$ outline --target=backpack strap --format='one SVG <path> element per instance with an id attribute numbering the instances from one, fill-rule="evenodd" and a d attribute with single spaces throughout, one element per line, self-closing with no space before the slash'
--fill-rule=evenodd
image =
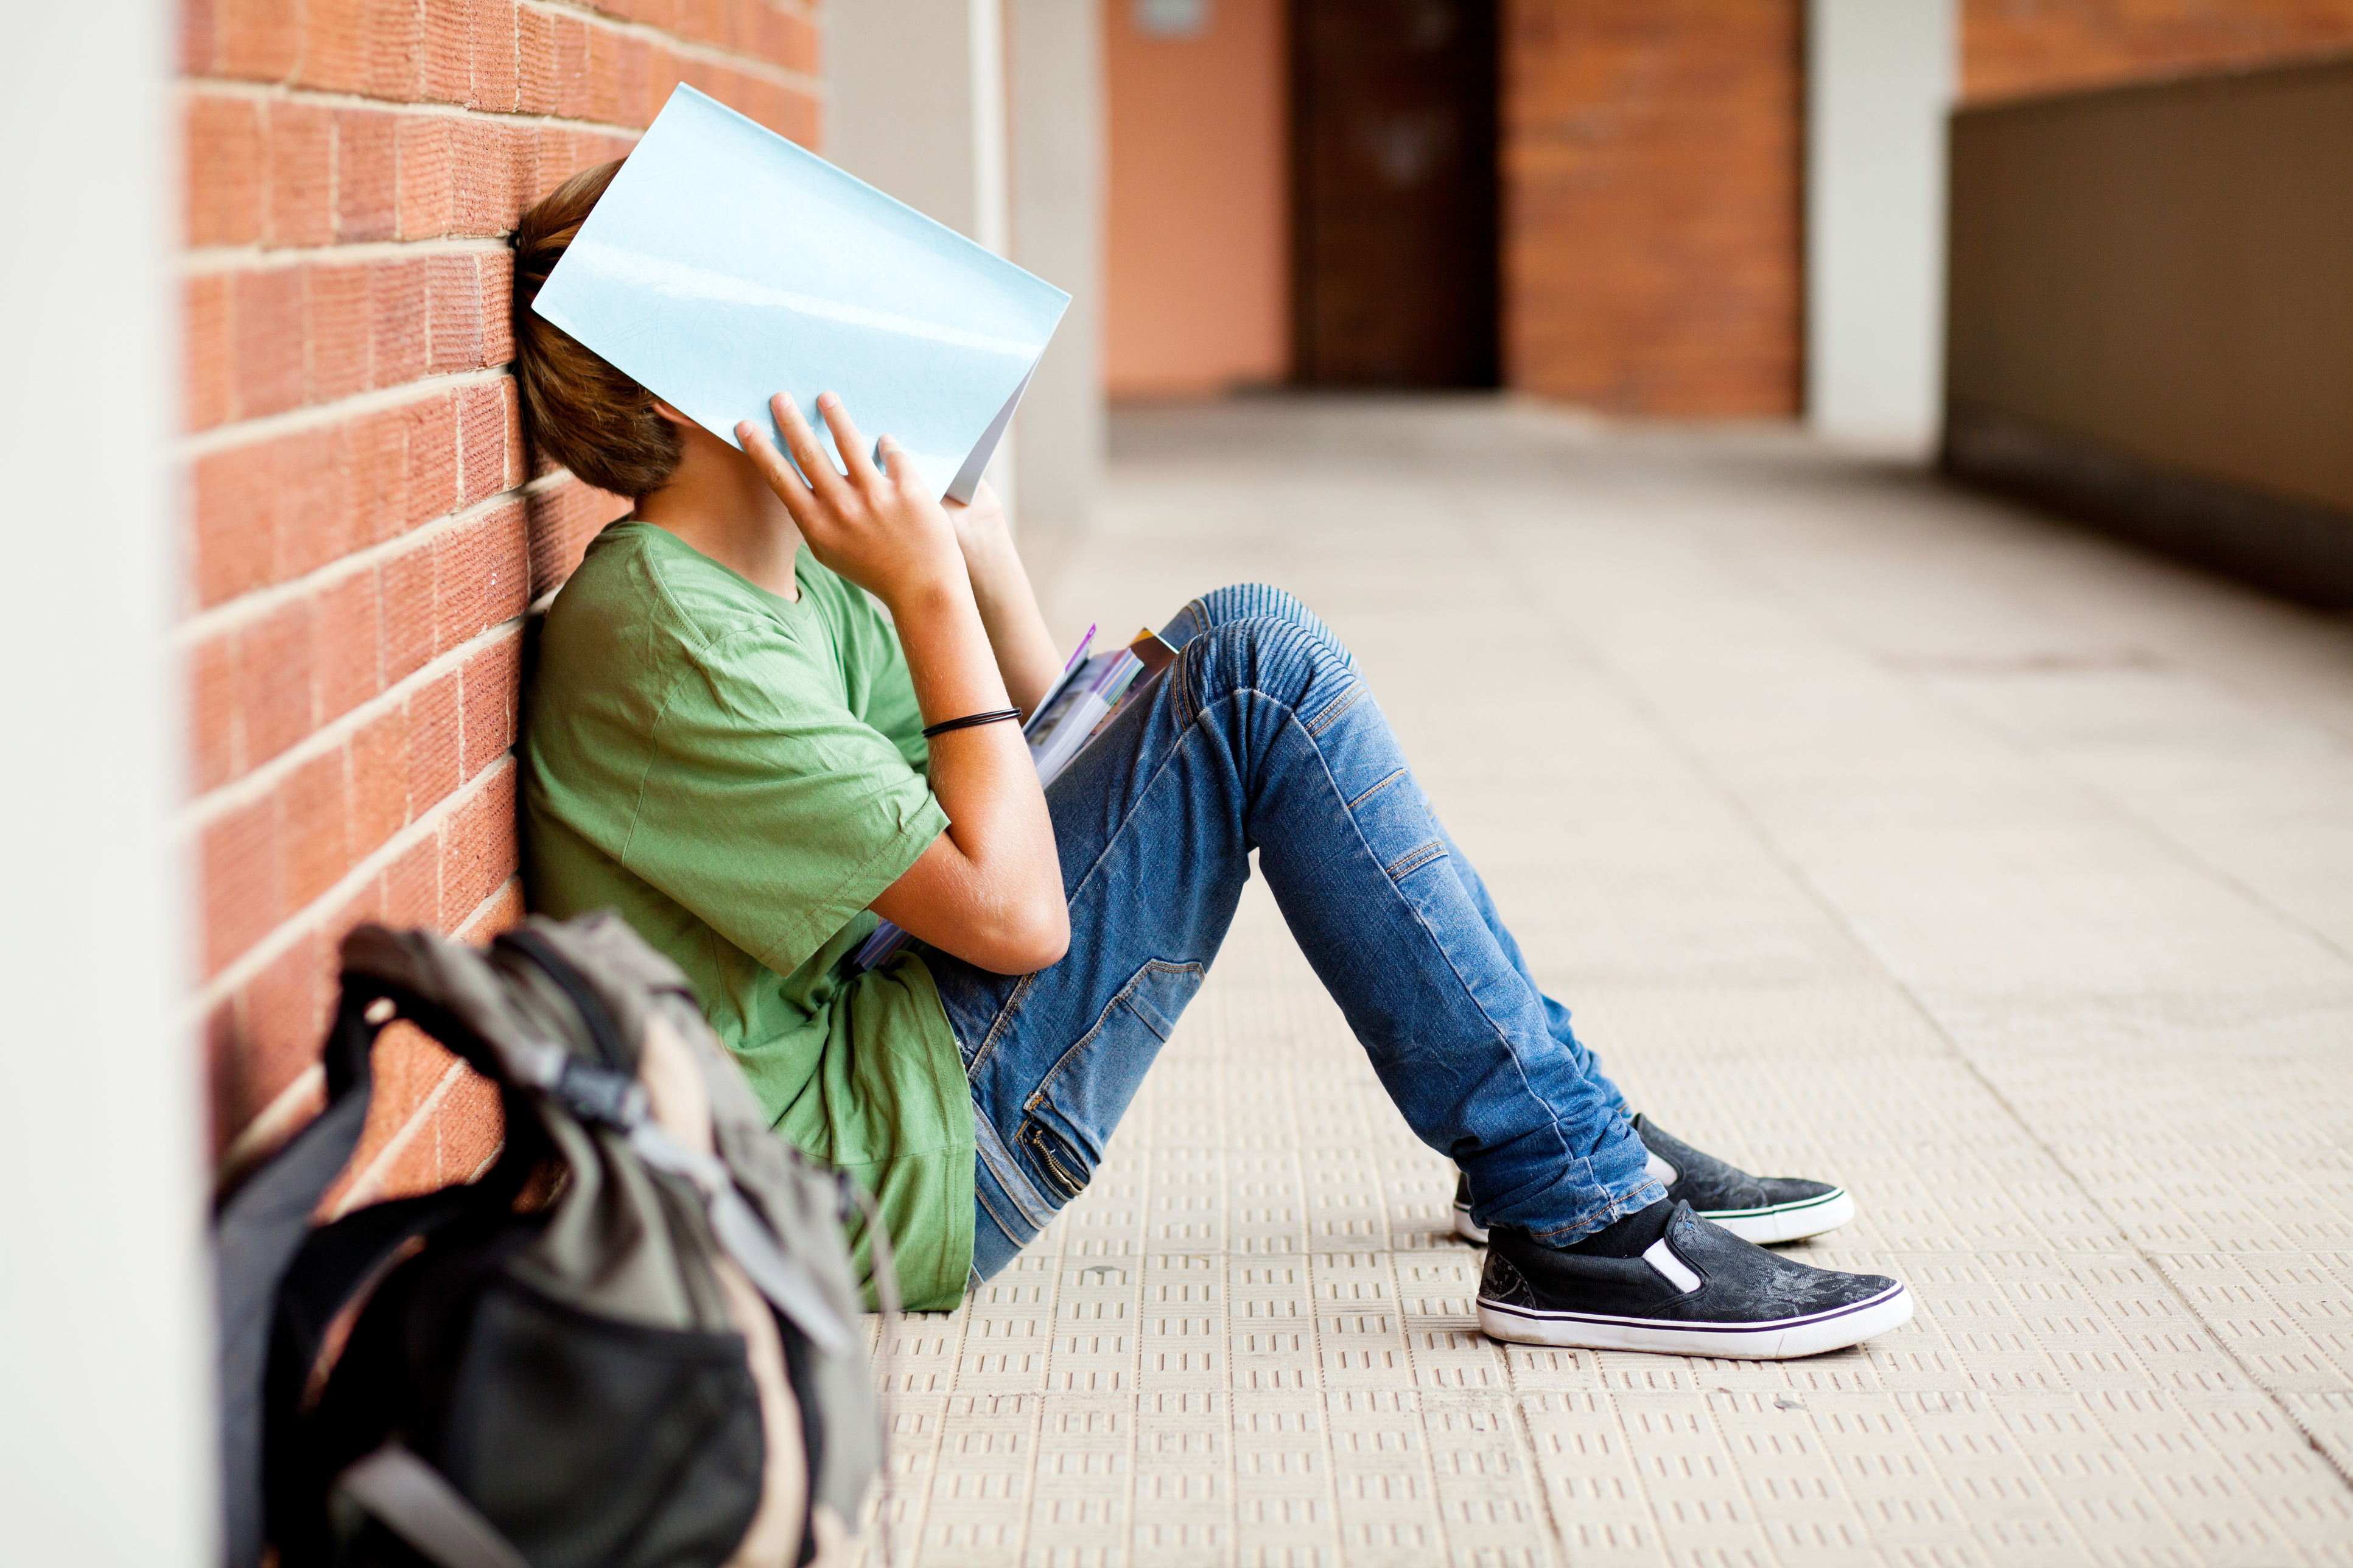
<path id="1" fill-rule="evenodd" d="M 214 1267 L 219 1333 L 220 1432 L 226 1563 L 232 1568 L 248 1568 L 259 1561 L 263 1542 L 262 1458 L 263 1387 L 276 1297 L 287 1269 L 311 1229 L 311 1215 L 330 1183 L 346 1166 L 362 1136 L 372 1094 L 371 1047 L 380 1026 L 366 1016 L 373 999 L 344 993 L 323 1052 L 329 1100 L 326 1109 L 220 1205 L 214 1229 Z"/>
<path id="2" fill-rule="evenodd" d="M 436 1469 L 395 1439 L 353 1463 L 336 1478 L 335 1493 L 376 1518 L 438 1568 L 531 1568 L 513 1544 Z"/>

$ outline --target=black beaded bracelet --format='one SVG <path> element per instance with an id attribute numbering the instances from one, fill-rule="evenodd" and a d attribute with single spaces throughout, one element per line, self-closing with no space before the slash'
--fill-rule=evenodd
<path id="1" fill-rule="evenodd" d="M 1022 717 L 1019 709 L 1008 709 L 979 712 L 935 723 L 923 729 L 922 734 L 926 740 L 950 731 L 1007 721 L 1018 721 Z"/>

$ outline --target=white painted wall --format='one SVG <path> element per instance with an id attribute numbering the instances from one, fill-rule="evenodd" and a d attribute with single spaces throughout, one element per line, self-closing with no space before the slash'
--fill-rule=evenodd
<path id="1" fill-rule="evenodd" d="M 1814 427 L 1831 436 L 1926 447 L 1941 417 L 1946 208 L 1946 121 L 1957 80 L 1958 26 L 1955 0 L 1810 0 L 1808 15 L 1807 322 L 1807 409 Z"/>
<path id="2" fill-rule="evenodd" d="M 8 591 L 0 630 L 0 995 L 6 998 L 0 1121 L 0 1553 L 12 1563 L 172 1568 L 216 1562 L 210 1309 L 200 1240 L 206 1197 L 195 1031 L 175 1018 L 188 949 L 178 843 L 169 823 L 182 793 L 182 683 L 166 643 L 180 584 L 174 442 L 180 384 L 172 258 L 179 214 L 169 78 L 179 14 L 158 0 L 78 0 L 14 8 L 0 82 L 0 206 L 12 219 L 0 263 L 7 374 L 0 378 L 0 470 L 9 475 Z"/>
<path id="3" fill-rule="evenodd" d="M 1101 0 L 1007 0 L 1012 257 L 1019 265 L 1070 292 L 1073 299 L 1029 388 L 1016 424 L 1021 438 L 1020 510 L 1029 522 L 1061 528 L 1082 528 L 1092 515 L 1104 459 L 1104 374 L 1103 310 L 1106 120 Z"/>

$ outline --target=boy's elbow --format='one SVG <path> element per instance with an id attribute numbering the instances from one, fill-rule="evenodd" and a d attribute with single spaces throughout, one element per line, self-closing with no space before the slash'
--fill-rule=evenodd
<path id="1" fill-rule="evenodd" d="M 1068 910 L 1058 896 L 1027 911 L 1015 929 L 1006 932 L 1004 973 L 1027 973 L 1050 967 L 1067 954 L 1071 934 Z"/>

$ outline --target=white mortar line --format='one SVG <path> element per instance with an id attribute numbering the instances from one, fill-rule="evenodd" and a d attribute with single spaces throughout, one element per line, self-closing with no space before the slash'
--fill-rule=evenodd
<path id="1" fill-rule="evenodd" d="M 266 935 L 204 984 L 183 1005 L 182 1027 L 195 1033 L 215 1006 L 255 977 L 323 918 L 419 842 L 438 833 L 441 825 L 497 779 L 515 770 L 518 764 L 511 750 L 437 803 L 420 817 L 390 837 L 325 891 L 284 919 Z"/>
<path id="2" fill-rule="evenodd" d="M 255 1165 L 274 1153 L 323 1108 L 325 1089 L 323 1065 L 316 1061 L 302 1069 L 237 1132 L 216 1162 L 216 1187 L 225 1188 Z M 519 877 L 510 876 L 448 933 L 455 940 L 470 942 L 482 914 L 520 882 Z"/>
<path id="3" fill-rule="evenodd" d="M 287 269 L 301 266 L 362 265 L 380 260 L 421 258 L 439 255 L 510 255 L 508 241 L 498 236 L 433 236 L 411 239 L 373 240 L 298 246 L 266 245 L 259 242 L 189 248 L 181 252 L 177 258 L 183 277 L 196 277 Z"/>
<path id="4" fill-rule="evenodd" d="M 510 378 L 503 367 L 481 367 L 467 371 L 432 374 L 389 387 L 367 390 L 326 402 L 220 425 L 183 436 L 175 444 L 176 455 L 186 461 L 224 450 L 301 432 L 366 414 L 401 407 L 443 391 L 478 384 L 494 384 Z"/>
<path id="5" fill-rule="evenodd" d="M 206 826 L 228 813 L 265 797 L 296 770 L 340 748 L 350 737 L 426 687 L 462 666 L 470 657 L 520 631 L 524 617 L 515 616 L 500 622 L 430 660 L 386 689 L 315 730 L 301 741 L 246 773 L 185 804 L 172 825 L 174 832 L 192 843 Z"/>
<path id="6" fill-rule="evenodd" d="M 471 522 L 506 505 L 553 492 L 571 477 L 567 470 L 558 470 L 515 488 L 497 492 L 458 511 L 447 513 L 379 542 L 338 557 L 301 576 L 262 586 L 188 616 L 172 633 L 172 647 L 182 652 L 214 635 L 259 619 L 285 604 L 335 586 L 348 577 L 407 553 L 422 542 Z"/>

